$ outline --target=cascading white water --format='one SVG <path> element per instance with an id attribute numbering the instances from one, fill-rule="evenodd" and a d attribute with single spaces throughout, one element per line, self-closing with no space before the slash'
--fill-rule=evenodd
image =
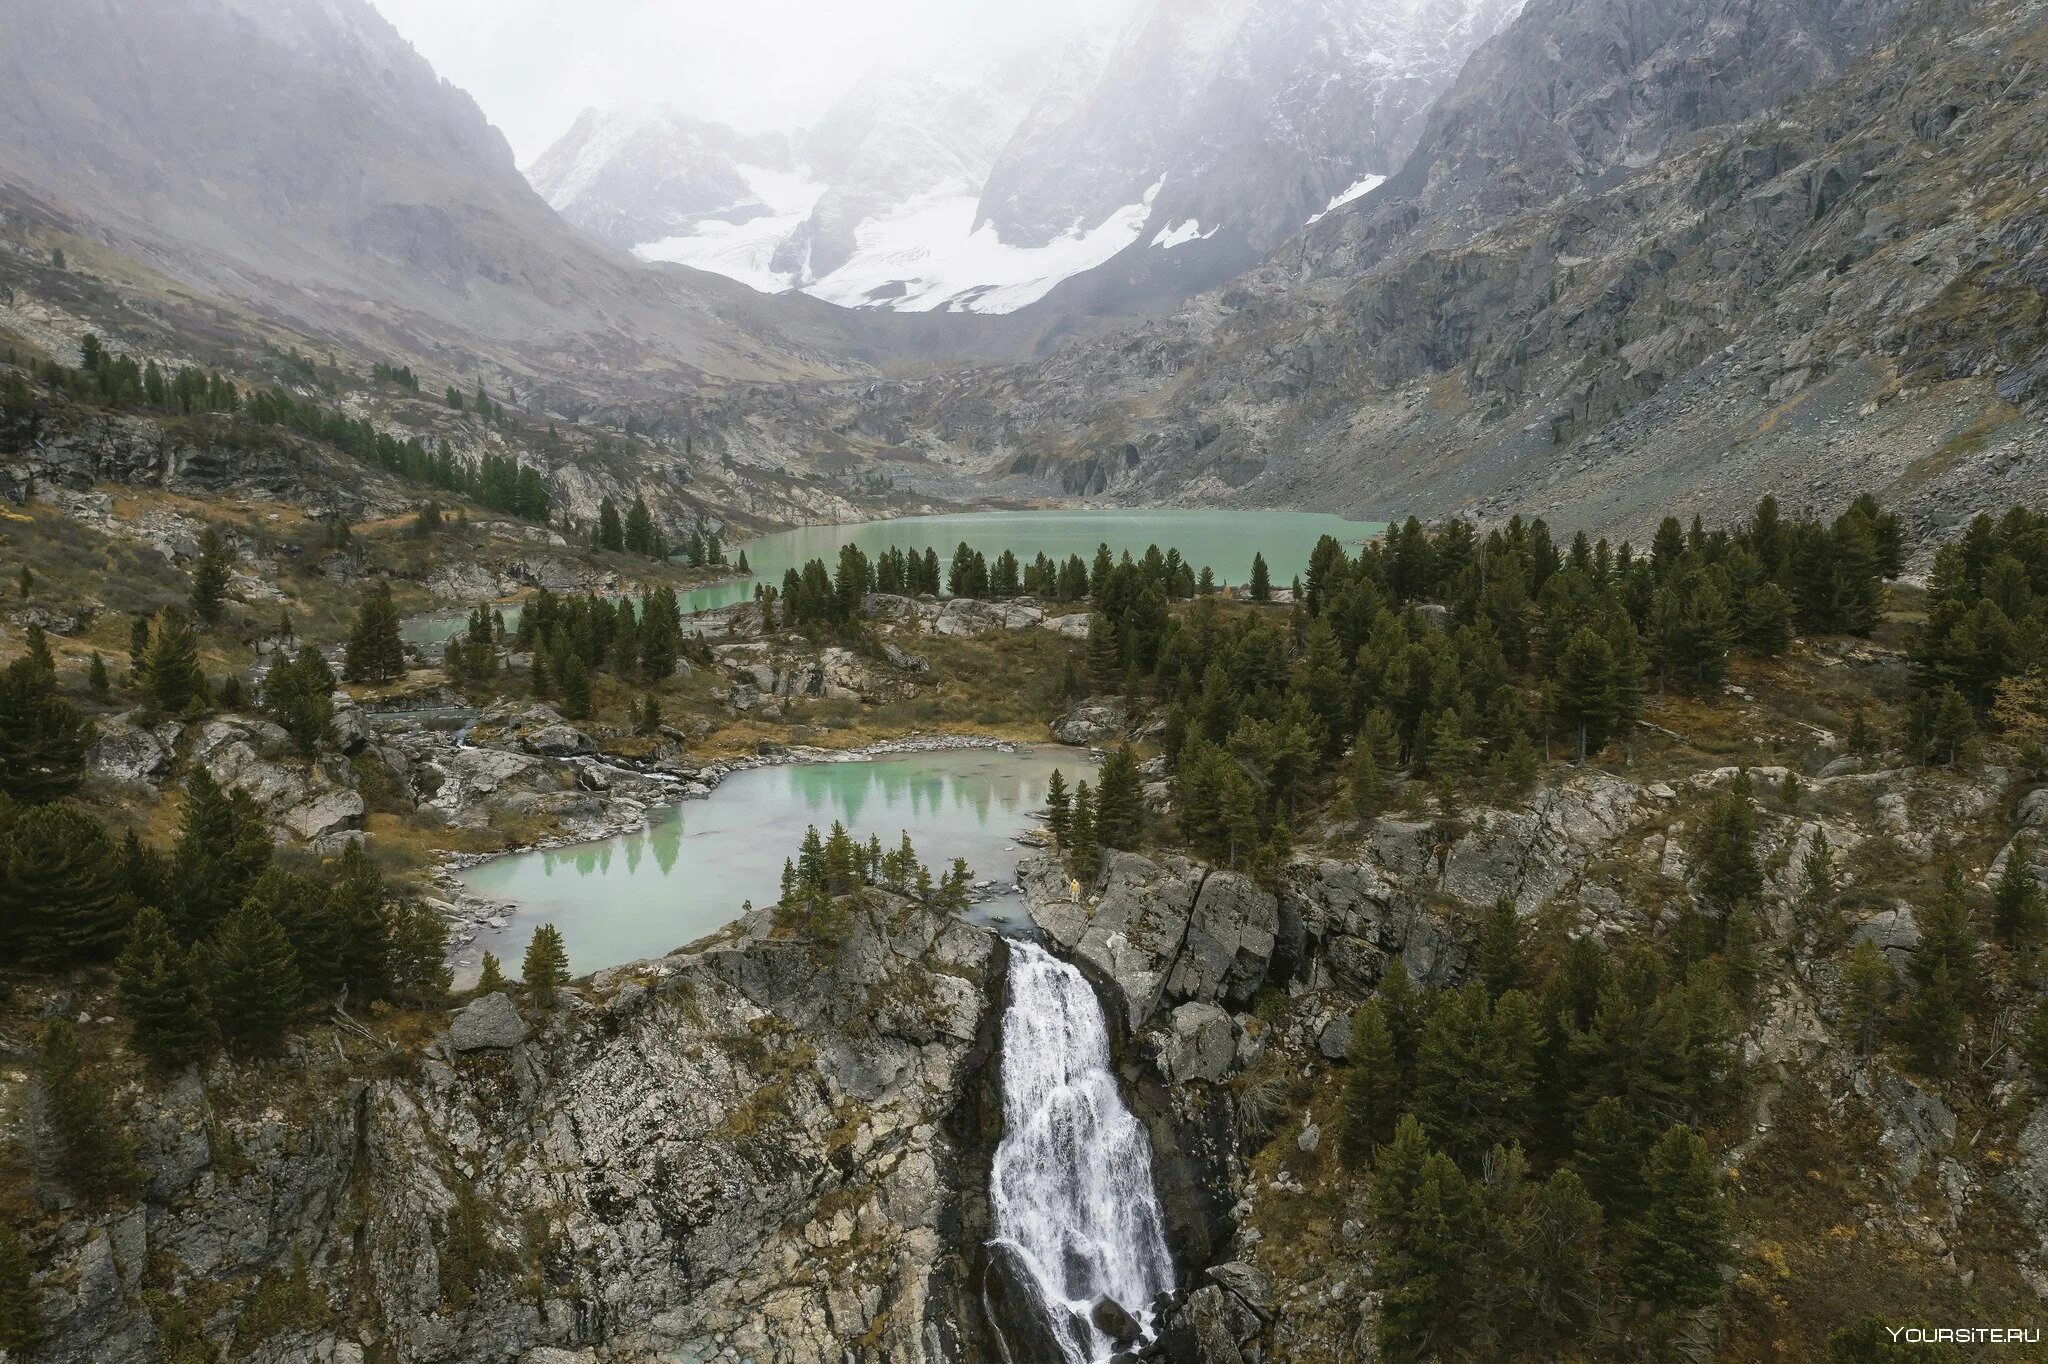
<path id="1" fill-rule="evenodd" d="M 1150 1147 L 1145 1131 L 1123 1102 L 1109 1065 L 1108 1034 L 1100 1003 L 1080 972 L 1031 942 L 1011 941 L 1010 1003 L 1003 1020 L 1002 1067 L 1005 1129 L 993 1165 L 994 1244 L 1007 1246 L 1020 1258 L 1046 1305 L 1067 1364 L 1095 1364 L 1108 1359 L 1116 1346 L 1089 1318 L 1103 1299 L 1113 1299 L 1150 1333 L 1150 1304 L 1173 1286 L 1173 1272 L 1152 1177 Z"/>

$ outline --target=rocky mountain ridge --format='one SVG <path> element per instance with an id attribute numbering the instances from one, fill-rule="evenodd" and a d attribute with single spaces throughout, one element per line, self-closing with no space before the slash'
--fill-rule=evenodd
<path id="1" fill-rule="evenodd" d="M 1761 487 L 1826 506 L 1861 488 L 1889 489 L 1924 531 L 1945 527 L 1986 500 L 2038 494 L 2044 291 L 2039 270 L 2043 14 L 2033 3 L 1716 5 L 1717 22 L 1699 26 L 1689 4 L 1611 0 L 1594 6 L 1534 5 L 1471 61 L 1401 176 L 1314 226 L 1255 272 L 1165 319 L 1077 339 L 1040 361 L 902 382 L 812 389 L 805 407 L 872 451 L 913 448 L 932 466 L 977 473 L 1002 491 L 1197 504 L 1316 506 L 1366 516 L 1459 507 L 1483 514 L 1540 513 L 1566 525 L 1643 534 L 1650 511 L 1679 503 L 1726 515 Z M 777 411 L 783 398 L 764 389 L 752 401 Z"/>
<path id="2" fill-rule="evenodd" d="M 1419 0 L 1367 10 L 1322 0 L 1204 0 L 1201 4 L 1144 5 L 1119 35 L 1107 29 L 995 61 L 980 53 L 867 73 L 815 129 L 796 137 L 798 167 L 813 185 L 781 209 L 749 203 L 738 161 L 703 162 L 695 134 L 671 134 L 665 161 L 635 116 L 581 121 L 530 173 L 570 220 L 651 255 L 731 275 L 766 290 L 798 288 L 850 306 L 1007 312 L 1028 309 L 1057 318 L 1155 311 L 1232 277 L 1313 218 L 1398 170 L 1419 132 L 1424 112 L 1473 50 L 1515 16 L 1519 0 Z M 697 232 L 618 240 L 620 218 L 649 226 L 696 221 Z M 593 148 L 616 148 L 617 170 L 591 167 L 570 187 L 563 170 L 593 158 Z"/>

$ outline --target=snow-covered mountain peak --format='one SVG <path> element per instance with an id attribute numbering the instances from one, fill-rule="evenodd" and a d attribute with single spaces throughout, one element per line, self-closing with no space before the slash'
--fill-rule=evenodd
<path id="1" fill-rule="evenodd" d="M 1117 262 L 1116 307 L 1165 306 L 1246 269 L 1303 226 L 1351 201 L 1400 168 L 1437 93 L 1448 87 L 1469 54 L 1518 14 L 1523 0 L 1119 0 L 1089 8 L 1090 23 L 1017 50 L 965 38 L 864 70 L 818 124 L 776 148 L 747 147 L 737 133 L 665 110 L 586 116 L 528 171 L 537 188 L 575 223 L 641 255 L 723 273 L 761 290 L 799 289 L 847 306 L 1005 311 L 1033 303 L 1067 281 Z"/>

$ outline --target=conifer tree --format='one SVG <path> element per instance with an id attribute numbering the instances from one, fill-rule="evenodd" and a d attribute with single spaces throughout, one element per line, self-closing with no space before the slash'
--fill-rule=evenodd
<path id="1" fill-rule="evenodd" d="M 269 865 L 274 848 L 259 814 L 246 793 L 224 791 L 203 766 L 195 766 L 187 781 L 182 829 L 168 867 L 167 917 L 183 942 L 194 943 L 208 935 L 249 893 L 257 879 Z"/>
<path id="2" fill-rule="evenodd" d="M 111 1088 L 97 1068 L 83 1056 L 75 1026 L 66 1018 L 54 1018 L 45 1024 L 40 1045 L 39 1068 L 45 1120 L 50 1130 L 58 1174 L 85 1201 L 99 1204 L 131 1193 L 139 1181 L 131 1142 L 116 1110 Z"/>
<path id="3" fill-rule="evenodd" d="M 1726 915 L 1740 902 L 1755 902 L 1763 892 L 1763 877 L 1755 849 L 1755 815 L 1749 799 L 1732 791 L 1720 797 L 1711 808 L 1703 833 L 1703 843 L 1697 854 L 1696 888 L 1707 906 Z"/>
<path id="4" fill-rule="evenodd" d="M 94 699 L 105 702 L 111 694 L 111 680 L 102 655 L 96 649 L 91 655 L 88 672 L 88 685 Z"/>
<path id="5" fill-rule="evenodd" d="M 1374 819 L 1383 811 L 1387 797 L 1386 779 L 1373 743 L 1362 737 L 1354 747 L 1349 776 L 1349 791 L 1354 815 L 1363 820 Z"/>
<path id="6" fill-rule="evenodd" d="M 569 967 L 566 949 L 559 930 L 549 923 L 537 926 L 522 963 L 522 980 L 536 1002 L 543 1008 L 553 1007 L 557 992 L 569 980 Z"/>
<path id="7" fill-rule="evenodd" d="M 0 937 L 6 941 L 12 964 L 47 971 L 109 958 L 119 949 L 135 907 L 123 884 L 114 847 L 97 821 L 70 805 L 52 804 L 18 809 L 0 830 Z"/>
<path id="8" fill-rule="evenodd" d="M 1582 762 L 1604 747 L 1618 719 L 1615 692 L 1615 661 L 1612 647 L 1589 628 L 1583 628 L 1570 639 L 1559 661 L 1552 706 L 1559 720 L 1572 739 L 1576 757 Z"/>
<path id="9" fill-rule="evenodd" d="M 154 637 L 148 648 L 143 665 L 143 691 L 151 708 L 163 715 L 188 715 L 204 708 L 208 697 L 208 686 L 199 664 L 197 644 L 186 615 L 175 607 L 166 607 L 159 615 Z"/>
<path id="10" fill-rule="evenodd" d="M 159 910 L 147 905 L 136 914 L 126 945 L 116 965 L 121 999 L 131 1023 L 131 1045 L 155 1064 L 169 1070 L 205 1058 L 213 1046 L 203 978 L 191 951 L 179 944 Z"/>
<path id="11" fill-rule="evenodd" d="M 1057 847 L 1065 848 L 1068 844 L 1071 832 L 1072 797 L 1062 772 L 1056 768 L 1048 778 L 1047 793 L 1047 826 Z"/>
<path id="12" fill-rule="evenodd" d="M 1631 1234 L 1623 1259 L 1623 1276 L 1636 1296 L 1662 1311 L 1693 1311 L 1718 1301 L 1722 1291 L 1722 1267 L 1727 1257 L 1723 1215 L 1714 1163 L 1703 1140 L 1682 1123 L 1667 1130 L 1649 1152 L 1644 1171 L 1646 1202 L 1642 1215 L 1631 1225 Z"/>
<path id="13" fill-rule="evenodd" d="M 2024 839 L 2016 841 L 2007 856 L 2005 868 L 1996 887 L 1993 902 L 1993 933 L 1999 942 L 2018 953 L 2027 953 L 2040 945 L 2044 927 L 2044 909 L 2041 891 L 2032 871 L 2029 845 Z"/>
<path id="14" fill-rule="evenodd" d="M 1075 877 L 1085 885 L 1092 882 L 1099 867 L 1099 846 L 1097 841 L 1093 793 L 1088 783 L 1084 781 L 1075 785 L 1069 858 Z"/>
<path id="15" fill-rule="evenodd" d="M 1386 1167 L 1375 1171 L 1374 1203 L 1384 1250 L 1375 1270 L 1375 1282 L 1382 1288 L 1381 1345 L 1391 1359 L 1423 1360 L 1441 1356 L 1463 1337 L 1472 1292 L 1477 1248 L 1483 1231 L 1483 1212 L 1471 1184 L 1447 1156 L 1431 1151 L 1411 1164 L 1411 1145 L 1421 1139 L 1419 1130 L 1408 1117 L 1385 1152 Z"/>
<path id="16" fill-rule="evenodd" d="M 1504 894 L 1494 901 L 1482 917 L 1478 951 L 1480 976 L 1490 996 L 1497 999 L 1508 991 L 1520 987 L 1522 972 L 1521 949 L 1521 928 L 1513 898 Z"/>
<path id="17" fill-rule="evenodd" d="M 636 495 L 626 515 L 623 532 L 624 547 L 632 552 L 652 557 L 656 554 L 657 537 L 650 510 L 641 496 Z"/>
<path id="18" fill-rule="evenodd" d="M 387 582 L 378 581 L 363 593 L 356 610 L 344 657 L 344 676 L 351 682 L 384 683 L 402 676 L 406 670 L 399 615 Z"/>
<path id="19" fill-rule="evenodd" d="M 1920 939 L 1908 968 L 1917 988 L 1907 1012 L 1907 1033 L 1918 1065 L 1926 1075 L 1943 1076 L 1949 1073 L 1964 1040 L 1971 983 L 1976 979 L 1977 939 L 1971 921 L 1970 899 L 1959 868 L 1951 866 L 1945 874 L 1943 888 L 1933 904 L 1919 914 Z"/>
<path id="20" fill-rule="evenodd" d="M 276 663 L 264 679 L 263 696 L 266 710 L 287 733 L 296 751 L 310 757 L 332 733 L 334 674 L 319 651 L 310 645 L 302 645 L 295 657 Z"/>
<path id="21" fill-rule="evenodd" d="M 1250 600 L 1261 603 L 1270 601 L 1272 596 L 1270 571 L 1262 553 L 1255 552 L 1250 576 L 1249 589 Z"/>
<path id="22" fill-rule="evenodd" d="M 216 622 L 221 614 L 234 560 L 225 540 L 215 528 L 209 527 L 201 535 L 199 557 L 192 574 L 190 597 L 191 608 L 199 619 L 210 624 Z"/>
<path id="23" fill-rule="evenodd" d="M 503 973 L 500 961 L 493 953 L 486 951 L 483 955 L 478 982 L 475 989 L 478 994 L 501 992 L 510 987 Z"/>
<path id="24" fill-rule="evenodd" d="M 1649 1141 L 1643 1114 L 1630 1112 L 1618 1097 L 1609 1094 L 1599 1099 L 1581 1118 L 1574 1134 L 1572 1164 L 1612 1221 L 1622 1221 L 1636 1216 L 1647 1196 L 1642 1166 Z"/>
<path id="25" fill-rule="evenodd" d="M 1402 1104 L 1404 1079 L 1392 1032 L 1388 1027 L 1385 1007 L 1379 999 L 1370 998 L 1353 1014 L 1350 1044 L 1351 1067 L 1344 1089 L 1343 1125 L 1340 1136 L 1340 1157 L 1348 1170 L 1365 1171 L 1376 1148 L 1391 1138 Z"/>
<path id="26" fill-rule="evenodd" d="M 452 973 L 446 961 L 448 935 L 446 925 L 437 912 L 417 899 L 407 899 L 389 909 L 388 948 L 392 994 L 418 1007 L 433 1008 L 444 1000 L 452 984 Z"/>
<path id="27" fill-rule="evenodd" d="M 306 978 L 304 983 L 314 994 L 344 993 L 349 1002 L 366 1005 L 391 993 L 393 977 L 391 923 L 386 914 L 386 892 L 381 874 L 359 839 L 349 839 L 335 865 L 333 879 L 327 893 L 325 913 L 339 948 L 332 979 Z"/>
<path id="28" fill-rule="evenodd" d="M 31 1358 L 42 1337 L 41 1305 L 33 1281 L 33 1266 L 27 1249 L 12 1219 L 0 1221 L 0 1352 L 25 1359 Z"/>
<path id="29" fill-rule="evenodd" d="M 30 658 L 22 658 L 0 670 L 0 796 L 31 806 L 56 801 L 76 790 L 83 779 L 89 743 L 85 719 L 71 703 L 56 692 L 53 684 Z"/>
<path id="30" fill-rule="evenodd" d="M 610 498 L 606 497 L 601 502 L 596 540 L 599 548 L 611 551 L 619 551 L 625 548 L 624 531 L 617 508 Z"/>
<path id="31" fill-rule="evenodd" d="M 1096 798 L 1095 835 L 1097 846 L 1127 850 L 1137 846 L 1143 827 L 1143 802 L 1142 781 L 1135 754 L 1129 744 L 1121 746 L 1106 759 L 1100 772 Z"/>
<path id="32" fill-rule="evenodd" d="M 565 643 L 553 653 L 552 672 L 561 697 L 563 716 L 572 719 L 585 719 L 591 714 L 592 694 L 590 676 L 582 658 L 572 646 Z"/>
<path id="33" fill-rule="evenodd" d="M 1868 1053 L 1881 1034 L 1890 1009 L 1895 986 L 1894 972 L 1881 949 L 1868 938 L 1857 943 L 1850 953 L 1843 969 L 1844 1013 L 1856 1037 L 1859 1052 Z"/>
<path id="34" fill-rule="evenodd" d="M 1116 625 L 1107 615 L 1098 612 L 1091 615 L 1086 645 L 1088 672 L 1091 686 L 1098 692 L 1106 692 L 1115 688 L 1123 676 L 1123 655 Z"/>
<path id="35" fill-rule="evenodd" d="M 281 925 L 253 899 L 230 912 L 214 937 L 208 955 L 208 990 L 214 1022 L 228 1050 L 245 1057 L 272 1055 L 280 1049 L 287 1028 L 298 1011 L 304 992 L 292 948 Z"/>
<path id="36" fill-rule="evenodd" d="M 56 685 L 57 671 L 53 654 L 48 643 L 46 630 L 39 624 L 31 620 L 24 631 L 26 651 L 24 660 L 53 691 Z"/>

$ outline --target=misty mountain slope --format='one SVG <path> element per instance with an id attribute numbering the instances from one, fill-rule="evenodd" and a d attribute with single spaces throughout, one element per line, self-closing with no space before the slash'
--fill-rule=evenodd
<path id="1" fill-rule="evenodd" d="M 601 365 L 620 373 L 789 377 L 854 371 L 846 338 L 822 311 L 758 298 L 725 283 L 640 269 L 570 231 L 518 175 L 507 146 L 468 97 L 446 83 L 362 0 L 90 0 L 64 7 L 5 0 L 7 43 L 0 45 L 0 174 L 79 212 L 170 273 L 202 288 L 253 302 L 376 350 L 426 355 L 452 344 L 458 352 L 579 374 Z"/>
<path id="2" fill-rule="evenodd" d="M 1356 512 L 1540 509 L 1563 523 L 1630 529 L 1653 509 L 1686 498 L 1729 512 L 1770 486 L 1826 504 L 1855 488 L 1889 485 L 1923 516 L 1940 520 L 1972 476 L 2044 481 L 2039 415 L 2044 387 L 2044 225 L 2043 8 L 2016 0 L 1900 5 L 1538 1 L 1472 65 L 1425 135 L 1411 172 L 1314 228 L 1257 271 L 1164 320 L 1075 342 L 1038 364 L 841 392 L 834 430 L 875 432 L 944 470 L 978 469 L 1009 487 L 1141 501 L 1319 506 Z M 1746 53 L 1744 81 L 1731 83 L 1699 55 L 1703 33 L 1722 54 Z M 1865 34 L 1867 53 L 1834 47 L 1821 60 L 1802 34 Z M 1471 170 L 1485 157 L 1523 187 L 1496 197 Z M 1699 124 L 1729 108 L 1750 113 L 1739 123 Z"/>
<path id="3" fill-rule="evenodd" d="M 1522 0 L 1406 0 L 1367 7 L 1339 0 L 1180 0 L 1148 4 L 1114 42 L 1105 30 L 999 59 L 967 50 L 917 68 L 884 67 L 867 73 L 814 131 L 797 139 L 803 179 L 786 202 L 756 213 L 731 188 L 736 165 L 706 165 L 699 186 L 686 170 L 695 146 L 676 146 L 673 164 L 637 176 L 642 217 L 696 218 L 696 230 L 639 244 L 642 254 L 716 271 L 766 290 L 799 289 L 847 306 L 1076 316 L 1161 311 L 1250 267 L 1303 225 L 1399 169 L 1432 100 L 1452 82 L 1468 54 L 1517 12 Z M 574 222 L 609 222 L 606 191 L 561 194 L 558 167 L 614 143 L 638 163 L 640 147 L 622 115 L 597 134 L 583 121 L 533 169 L 537 182 Z"/>
<path id="4" fill-rule="evenodd" d="M 747 171 L 790 172 L 793 158 L 787 139 L 776 135 L 745 136 L 723 125 L 693 118 L 675 109 L 659 108 L 616 115 L 586 109 L 569 131 L 527 170 L 528 180 L 549 204 L 592 237 L 621 250 L 681 232 L 712 214 L 743 222 L 771 211 Z"/>

